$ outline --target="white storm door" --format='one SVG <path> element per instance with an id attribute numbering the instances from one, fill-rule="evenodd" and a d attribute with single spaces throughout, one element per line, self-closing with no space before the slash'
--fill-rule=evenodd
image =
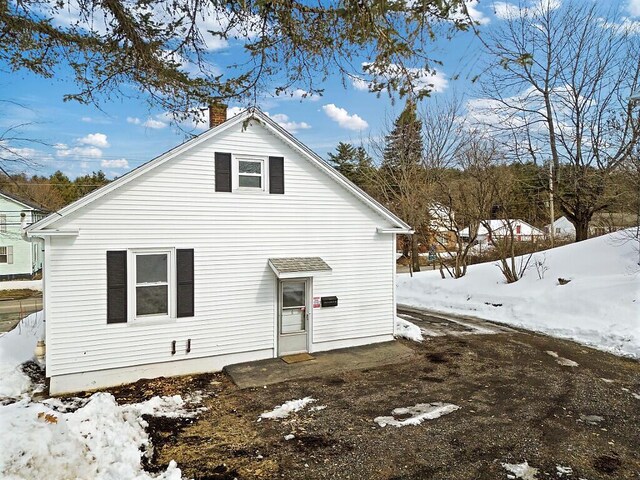
<path id="1" fill-rule="evenodd" d="M 280 356 L 308 351 L 308 334 L 309 326 L 308 291 L 309 281 L 305 279 L 296 279 L 294 280 L 283 280 L 279 282 L 279 306 L 278 339 L 278 355 Z"/>

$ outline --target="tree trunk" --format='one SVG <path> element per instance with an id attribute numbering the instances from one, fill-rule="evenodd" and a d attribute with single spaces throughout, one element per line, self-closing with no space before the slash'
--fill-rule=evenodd
<path id="1" fill-rule="evenodd" d="M 403 238 L 402 249 L 402 253 L 403 257 L 408 258 L 409 258 L 410 253 L 411 237 L 410 235 L 405 235 Z"/>
<path id="2" fill-rule="evenodd" d="M 589 229 L 589 219 L 584 218 L 580 218 L 575 221 L 576 238 L 576 242 L 582 241 L 588 239 Z"/>
<path id="3" fill-rule="evenodd" d="M 413 269 L 415 272 L 419 272 L 420 270 L 419 255 L 418 246 L 418 242 L 415 234 L 411 236 L 411 258 L 413 265 Z"/>

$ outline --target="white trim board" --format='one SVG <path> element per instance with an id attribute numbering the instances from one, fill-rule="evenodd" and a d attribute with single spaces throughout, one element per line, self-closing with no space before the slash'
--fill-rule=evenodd
<path id="1" fill-rule="evenodd" d="M 209 357 L 203 357 L 118 368 L 69 374 L 57 375 L 50 377 L 50 395 L 59 395 L 74 392 L 100 389 L 130 383 L 146 378 L 168 377 L 220 371 L 226 366 L 234 364 L 273 358 L 274 354 L 273 348 L 255 351 L 235 353 Z"/>

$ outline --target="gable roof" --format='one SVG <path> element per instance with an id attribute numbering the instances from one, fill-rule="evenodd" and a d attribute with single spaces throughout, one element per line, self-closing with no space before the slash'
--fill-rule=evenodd
<path id="1" fill-rule="evenodd" d="M 26 231 L 30 233 L 39 232 L 59 220 L 128 183 L 143 174 L 166 162 L 201 143 L 218 135 L 239 123 L 255 119 L 271 132 L 312 163 L 381 216 L 389 221 L 398 229 L 406 233 L 411 230 L 411 227 L 337 171 L 327 164 L 323 159 L 258 109 L 254 107 L 246 110 L 221 124 L 179 145 L 150 161 L 132 170 L 116 180 L 94 191 L 28 227 Z"/>
<path id="2" fill-rule="evenodd" d="M 46 210 L 40 205 L 36 204 L 36 203 L 9 193 L 4 191 L 0 191 L 0 196 L 5 198 L 18 204 L 24 207 L 28 210 L 40 210 L 38 211 Z"/>

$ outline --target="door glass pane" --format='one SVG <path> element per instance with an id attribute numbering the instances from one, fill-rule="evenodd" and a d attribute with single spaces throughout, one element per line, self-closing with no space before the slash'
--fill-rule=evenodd
<path id="1" fill-rule="evenodd" d="M 158 254 L 140 255 L 139 253 L 136 257 L 136 283 L 148 283 L 167 282 L 167 254 Z"/>
<path id="2" fill-rule="evenodd" d="M 283 308 L 305 306 L 305 282 L 287 282 L 282 284 L 283 304 Z"/>
<path id="3" fill-rule="evenodd" d="M 136 287 L 136 316 L 153 315 L 168 315 L 168 285 L 159 285 L 157 286 L 142 286 Z"/>
<path id="4" fill-rule="evenodd" d="M 301 332 L 305 331 L 305 310 L 301 308 L 294 308 L 290 309 L 286 309 L 282 310 L 281 325 L 281 333 L 283 334 Z"/>
<path id="5" fill-rule="evenodd" d="M 242 187 L 261 188 L 261 180 L 262 180 L 261 176 L 255 176 L 239 175 L 239 186 Z"/>

